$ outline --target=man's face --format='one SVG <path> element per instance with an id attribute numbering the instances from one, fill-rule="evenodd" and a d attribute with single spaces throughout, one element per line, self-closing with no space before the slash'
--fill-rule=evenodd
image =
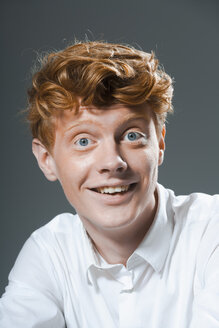
<path id="1" fill-rule="evenodd" d="M 164 133 L 158 138 L 151 110 L 143 107 L 130 108 L 123 105 L 116 105 L 103 109 L 98 109 L 94 107 L 85 108 L 81 107 L 77 117 L 74 112 L 66 111 L 57 120 L 57 124 L 55 142 L 52 154 L 48 154 L 48 161 L 53 177 L 59 180 L 66 196 L 69 201 L 76 210 L 85 226 L 89 224 L 95 229 L 102 230 L 120 228 L 132 223 L 152 212 L 155 207 L 155 189 L 157 180 L 158 166 L 162 162 L 164 147 Z"/>

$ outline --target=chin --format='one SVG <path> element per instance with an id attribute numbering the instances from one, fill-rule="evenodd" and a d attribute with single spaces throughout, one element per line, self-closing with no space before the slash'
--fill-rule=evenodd
<path id="1" fill-rule="evenodd" d="M 116 215 L 116 213 L 112 214 L 108 214 L 108 216 L 105 212 L 103 220 L 103 216 L 98 220 L 97 221 L 97 216 L 94 222 L 93 220 L 94 225 L 96 222 L 96 225 L 100 228 L 98 229 L 109 230 L 113 230 L 125 227 L 130 225 L 133 221 L 133 216 L 128 216 L 128 217 L 124 215 Z"/>

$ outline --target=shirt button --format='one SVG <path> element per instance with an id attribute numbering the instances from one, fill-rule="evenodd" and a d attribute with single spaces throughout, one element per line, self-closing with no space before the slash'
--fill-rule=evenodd
<path id="1" fill-rule="evenodd" d="M 124 286 L 125 287 L 121 290 L 123 291 L 128 290 L 132 290 L 133 288 L 133 283 L 132 274 L 130 273 L 127 275 L 123 275 L 125 276 L 121 277 L 121 280 L 120 280 Z"/>

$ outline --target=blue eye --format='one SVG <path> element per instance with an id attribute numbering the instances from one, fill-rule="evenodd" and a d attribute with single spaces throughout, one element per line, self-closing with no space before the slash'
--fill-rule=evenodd
<path id="1" fill-rule="evenodd" d="M 129 132 L 126 134 L 124 139 L 127 140 L 128 138 L 128 141 L 135 141 L 142 137 L 142 135 L 140 133 L 131 131 L 132 132 Z"/>
<path id="2" fill-rule="evenodd" d="M 89 144 L 89 140 L 86 138 L 82 138 L 77 141 L 77 142 L 80 146 L 84 147 L 88 145 Z"/>
<path id="3" fill-rule="evenodd" d="M 130 132 L 127 134 L 127 138 L 131 141 L 133 141 L 137 139 L 137 133 L 135 132 Z"/>

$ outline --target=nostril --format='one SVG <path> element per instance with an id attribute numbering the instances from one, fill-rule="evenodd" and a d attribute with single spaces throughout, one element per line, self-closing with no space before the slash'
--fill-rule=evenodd
<path id="1" fill-rule="evenodd" d="M 127 163 L 122 161 L 122 164 L 121 162 L 119 163 L 113 162 L 109 163 L 109 162 L 102 165 L 102 168 L 100 168 L 100 172 L 103 173 L 115 172 L 120 173 L 126 170 L 128 166 Z"/>
<path id="2" fill-rule="evenodd" d="M 120 166 L 122 167 L 118 167 L 117 170 L 119 172 L 123 171 L 124 169 L 124 167 Z"/>

